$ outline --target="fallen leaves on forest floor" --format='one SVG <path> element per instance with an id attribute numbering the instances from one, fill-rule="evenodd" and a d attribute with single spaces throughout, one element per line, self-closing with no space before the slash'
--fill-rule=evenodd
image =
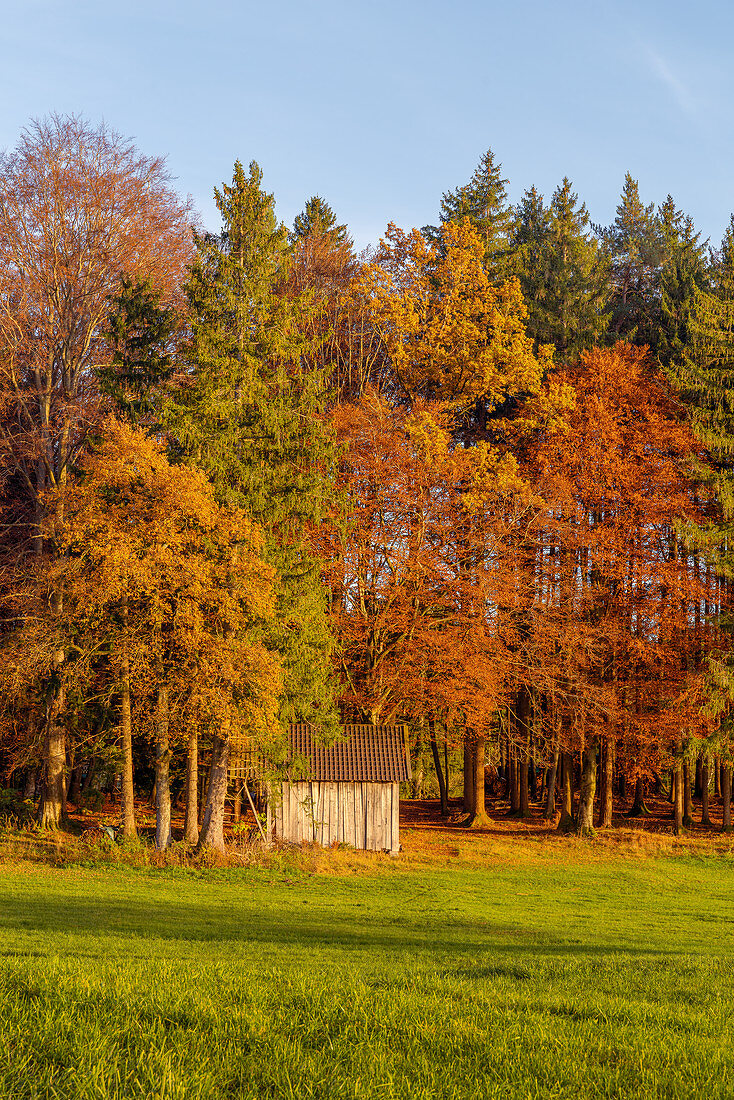
<path id="1" fill-rule="evenodd" d="M 229 837 L 226 853 L 198 852 L 179 841 L 163 852 L 156 851 L 147 832 L 144 811 L 140 816 L 142 838 L 133 842 L 112 842 L 103 835 L 100 827 L 114 823 L 114 808 L 84 818 L 85 829 L 80 833 L 42 833 L 34 829 L 0 830 L 0 864 L 105 867 L 119 866 L 190 871 L 262 869 L 285 875 L 290 873 L 335 876 L 368 875 L 437 870 L 450 866 L 469 869 L 547 865 L 582 866 L 629 859 L 643 860 L 684 855 L 696 857 L 734 854 L 734 837 L 712 830 L 694 829 L 677 838 L 672 834 L 665 804 L 654 804 L 647 819 L 620 819 L 613 829 L 599 829 L 591 839 L 557 833 L 553 823 L 543 822 L 537 810 L 529 820 L 517 820 L 499 803 L 492 808 L 495 815 L 487 829 L 468 830 L 457 811 L 447 822 L 441 819 L 436 801 L 406 801 L 401 804 L 401 851 L 396 857 L 386 852 L 359 851 L 344 845 L 321 848 L 318 844 L 298 846 L 279 842 L 267 850 L 256 840 Z"/>

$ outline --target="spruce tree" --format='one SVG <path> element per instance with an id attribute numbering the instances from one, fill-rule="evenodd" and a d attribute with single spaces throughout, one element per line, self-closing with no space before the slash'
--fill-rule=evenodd
<path id="1" fill-rule="evenodd" d="M 518 207 L 514 239 L 513 267 L 520 280 L 529 314 L 528 332 L 538 344 L 553 343 L 562 358 L 572 357 L 598 343 L 607 326 L 608 317 L 604 309 L 607 290 L 607 260 L 591 232 L 588 213 L 584 204 L 580 204 L 568 178 L 564 178 L 547 209 L 535 188 L 527 192 Z"/>
<path id="2" fill-rule="evenodd" d="M 708 269 L 706 259 L 706 242 L 702 243 L 691 219 L 676 207 L 674 200 L 669 194 L 659 213 L 665 255 L 660 284 L 660 322 L 654 349 L 663 370 L 675 370 L 685 357 L 692 340 L 691 317 L 696 291 L 706 289 L 708 285 Z"/>
<path id="3" fill-rule="evenodd" d="M 337 224 L 337 219 L 330 205 L 321 196 L 315 195 L 306 202 L 304 210 L 295 217 L 291 238 L 294 242 L 311 235 L 326 238 L 333 246 L 341 246 L 352 243 L 347 230 L 347 226 L 343 224 Z"/>
<path id="4" fill-rule="evenodd" d="M 332 645 L 327 623 L 325 592 L 320 580 L 320 566 L 309 550 L 308 532 L 321 522 L 331 502 L 331 471 L 334 455 L 332 432 L 324 413 L 324 377 L 317 369 L 304 369 L 305 331 L 310 297 L 286 294 L 289 249 L 287 229 L 276 220 L 273 197 L 261 188 L 262 172 L 254 161 L 247 175 L 239 162 L 235 164 L 232 183 L 214 191 L 222 222 L 221 232 L 196 236 L 197 256 L 187 289 L 191 308 L 190 378 L 175 405 L 169 406 L 168 421 L 183 453 L 207 471 L 220 501 L 243 507 L 262 527 L 265 537 L 265 558 L 276 569 L 278 598 L 275 623 L 263 627 L 265 644 L 280 655 L 284 677 L 280 721 L 306 720 L 329 732 L 336 727 L 330 660 Z"/>
<path id="5" fill-rule="evenodd" d="M 659 218 L 653 204 L 644 205 L 640 199 L 638 183 L 628 171 L 614 222 L 606 229 L 597 226 L 597 233 L 606 245 L 610 254 L 612 287 L 610 332 L 616 337 L 640 344 L 654 344 L 660 312 L 660 273 L 664 257 L 664 245 Z"/>
<path id="6" fill-rule="evenodd" d="M 665 349 L 669 354 L 666 371 L 687 408 L 694 432 L 706 450 L 705 460 L 700 463 L 698 473 L 718 500 L 719 508 L 707 525 L 687 529 L 687 541 L 691 548 L 703 551 L 709 563 L 724 580 L 725 604 L 730 604 L 734 565 L 734 220 L 732 216 L 720 249 L 712 255 L 709 273 L 701 273 L 698 239 L 685 225 L 681 250 L 685 258 L 687 283 L 682 306 L 675 315 L 671 307 L 673 338 Z M 722 614 L 720 609 L 718 624 L 723 648 L 709 657 L 707 712 L 721 721 L 711 748 L 726 760 L 727 773 L 730 778 L 732 746 L 732 707 L 734 703 L 734 652 L 730 639 L 733 625 L 730 614 Z"/>
<path id="7" fill-rule="evenodd" d="M 516 219 L 513 231 L 513 258 L 512 271 L 519 279 L 528 313 L 527 332 L 534 339 L 536 347 L 540 344 L 549 342 L 546 338 L 548 311 L 549 258 L 550 213 L 542 196 L 534 186 L 525 193 L 516 208 Z"/>
<path id="8" fill-rule="evenodd" d="M 151 287 L 149 282 L 122 276 L 118 293 L 110 299 L 111 310 L 105 335 L 112 350 L 111 361 L 98 369 L 97 374 L 101 390 L 111 401 L 118 412 L 133 425 L 146 427 L 150 431 L 155 431 L 165 384 L 170 380 L 173 370 L 172 342 L 177 326 L 174 310 L 161 304 L 161 295 Z"/>
<path id="9" fill-rule="evenodd" d="M 715 483 L 726 516 L 734 517 L 734 493 L 732 489 L 732 456 L 734 452 L 734 219 L 733 215 L 719 251 L 713 254 L 708 286 L 702 277 L 694 284 L 684 320 L 686 340 L 681 340 L 677 357 L 672 360 L 668 372 L 688 407 L 694 431 L 711 456 L 716 472 Z"/>
<path id="10" fill-rule="evenodd" d="M 442 224 L 467 219 L 478 232 L 483 242 L 485 270 L 493 281 L 501 281 L 507 273 L 514 216 L 512 208 L 509 204 L 507 190 L 508 180 L 502 177 L 502 168 L 490 148 L 481 159 L 469 183 L 443 195 L 440 208 L 440 219 Z M 423 230 L 425 236 L 435 244 L 440 238 L 440 231 L 438 227 L 426 226 Z"/>
<path id="11" fill-rule="evenodd" d="M 589 216 L 585 204 L 580 204 L 569 180 L 566 176 L 553 195 L 550 208 L 551 229 L 550 302 L 552 313 L 555 318 L 553 340 L 561 356 L 575 356 L 581 351 L 592 347 L 600 341 L 607 327 L 609 316 L 605 311 L 608 269 L 606 259 L 591 232 Z"/>

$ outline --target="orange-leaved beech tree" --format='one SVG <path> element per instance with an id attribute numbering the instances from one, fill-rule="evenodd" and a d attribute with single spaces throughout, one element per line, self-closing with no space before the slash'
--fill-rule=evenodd
<path id="1" fill-rule="evenodd" d="M 361 295 L 383 348 L 382 392 L 393 404 L 411 410 L 419 400 L 439 409 L 449 433 L 448 455 L 463 448 L 472 451 L 483 445 L 470 460 L 480 467 L 490 453 L 499 462 L 507 451 L 503 427 L 506 414 L 524 397 L 541 394 L 551 361 L 551 349 L 544 347 L 535 355 L 532 341 L 525 333 L 526 311 L 517 281 L 512 279 L 498 286 L 490 282 L 483 263 L 483 244 L 475 229 L 466 221 L 447 222 L 431 245 L 417 229 L 406 234 L 391 224 L 373 262 L 365 266 L 355 282 L 355 293 Z M 484 562 L 476 544 L 485 534 L 487 560 L 491 560 L 490 546 L 498 545 L 493 533 L 494 505 L 491 519 L 474 518 L 475 532 L 463 555 L 461 544 L 455 546 L 461 574 L 469 586 Z M 474 808 L 477 775 L 484 769 L 485 737 L 466 727 L 465 802 L 469 811 Z M 466 491 L 461 487 L 457 499 L 463 500 Z"/>
<path id="2" fill-rule="evenodd" d="M 357 719 L 378 723 L 403 718 L 430 721 L 432 734 L 437 723 L 464 733 L 474 747 L 474 815 L 484 820 L 484 745 L 495 710 L 504 702 L 514 637 L 510 612 L 517 600 L 515 571 L 508 560 L 509 532 L 522 527 L 531 513 L 532 498 L 511 456 L 501 456 L 485 444 L 469 449 L 452 445 L 450 413 L 439 405 L 416 401 L 410 409 L 392 407 L 373 392 L 357 405 L 339 407 L 334 414 L 342 450 L 340 485 L 348 501 L 349 521 L 332 526 L 323 550 L 329 566 L 333 629 L 338 639 L 346 709 Z"/>
<path id="3" fill-rule="evenodd" d="M 124 275 L 149 282 L 170 304 L 177 300 L 192 248 L 190 209 L 173 191 L 162 159 L 142 156 L 131 143 L 103 125 L 94 127 L 78 116 L 53 116 L 25 128 L 15 149 L 0 156 L 0 477 L 5 483 L 2 549 L 8 545 L 16 565 L 23 552 L 41 552 L 50 490 L 62 489 L 99 415 L 97 369 L 110 355 L 104 336 L 110 298 Z M 51 740 L 62 735 L 52 709 L 42 758 L 47 771 L 50 757 L 63 755 L 64 745 Z M 40 822 L 54 826 L 56 793 L 41 801 Z M 53 507 L 60 507 L 61 496 L 56 494 Z"/>
<path id="4" fill-rule="evenodd" d="M 187 738 L 191 725 L 211 731 L 215 755 L 200 843 L 222 848 L 223 809 L 230 745 L 246 737 L 264 744 L 278 729 L 276 715 L 281 686 L 278 661 L 260 642 L 262 625 L 273 613 L 272 570 L 262 560 L 262 536 L 243 511 L 218 505 L 205 475 L 186 466 L 171 466 L 156 443 L 128 425 L 110 419 L 104 425 L 100 443 L 92 446 L 80 461 L 79 476 L 61 490 L 63 511 L 54 507 L 42 533 L 56 553 L 36 556 L 34 583 L 18 593 L 18 627 L 7 648 L 3 680 L 10 699 L 48 682 L 49 656 L 58 649 L 64 658 L 56 663 L 57 724 L 72 720 L 64 702 L 72 691 L 82 700 L 89 689 L 105 691 L 118 709 L 123 779 L 123 827 L 126 835 L 134 835 L 131 738 L 134 732 L 148 735 L 155 744 L 157 795 L 157 844 L 164 847 L 170 840 L 170 802 L 168 779 L 169 743 Z M 52 758 L 48 785 L 61 806 L 64 758 Z M 196 824 L 196 763 L 189 761 L 187 823 Z M 61 602 L 47 598 L 56 591 L 64 593 Z"/>
<path id="5" fill-rule="evenodd" d="M 577 827 L 584 833 L 592 828 L 598 750 L 602 749 L 602 824 L 611 824 L 613 762 L 640 779 L 640 800 L 643 777 L 682 751 L 676 698 L 690 690 L 690 680 L 712 642 L 709 625 L 702 620 L 701 607 L 713 594 L 706 574 L 687 551 L 678 533 L 681 524 L 702 518 L 697 489 L 689 474 L 696 443 L 643 350 L 620 343 L 612 349 L 583 353 L 578 364 L 561 372 L 560 379 L 573 387 L 576 406 L 567 413 L 564 431 L 538 432 L 524 449 L 524 472 L 541 488 L 545 504 L 538 514 L 528 561 L 533 571 L 535 598 L 526 610 L 523 650 L 527 684 L 544 703 L 539 709 L 547 720 L 551 742 L 565 754 L 581 752 L 582 768 Z M 570 764 L 566 772 L 563 800 L 565 816 L 570 814 Z"/>

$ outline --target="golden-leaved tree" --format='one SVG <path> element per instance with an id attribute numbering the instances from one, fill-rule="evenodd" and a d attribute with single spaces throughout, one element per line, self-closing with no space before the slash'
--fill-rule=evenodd
<path id="1" fill-rule="evenodd" d="M 243 511 L 218 505 L 205 475 L 186 466 L 171 466 L 155 441 L 125 424 L 111 420 L 105 424 L 101 442 L 80 461 L 80 476 L 67 486 L 44 534 L 55 552 L 39 557 L 33 583 L 17 593 L 18 627 L 6 648 L 5 689 L 14 700 L 47 682 L 51 654 L 59 652 L 53 696 L 62 700 L 54 718 L 60 725 L 70 719 L 63 701 L 69 696 L 104 691 L 119 704 L 123 775 L 123 822 L 125 834 L 134 835 L 131 739 L 133 728 L 153 736 L 156 746 L 158 844 L 165 847 L 171 834 L 167 775 L 170 740 L 199 726 L 228 736 L 214 739 L 216 750 L 211 785 L 215 796 L 226 783 L 229 745 L 244 737 L 264 743 L 276 732 L 280 677 L 278 661 L 259 641 L 263 624 L 273 613 L 272 570 L 262 561 L 262 536 Z M 210 794 L 200 843 L 222 848 L 222 800 Z M 196 822 L 196 760 L 189 761 L 187 836 Z M 64 758 L 53 759 L 48 782 L 61 802 Z M 63 601 L 49 600 L 49 593 L 63 591 Z"/>
<path id="2" fill-rule="evenodd" d="M 366 266 L 360 278 L 360 290 L 369 303 L 373 321 L 381 337 L 391 367 L 395 388 L 411 401 L 418 397 L 447 402 L 457 417 L 464 416 L 478 404 L 489 414 L 512 395 L 537 392 L 552 352 L 543 346 L 537 356 L 525 331 L 526 312 L 518 280 L 511 279 L 499 285 L 492 285 L 482 264 L 483 244 L 476 230 L 467 222 L 446 222 L 435 245 L 429 245 L 417 229 L 407 233 L 390 224 L 374 263 Z"/>
<path id="3" fill-rule="evenodd" d="M 173 191 L 162 159 L 142 156 L 131 143 L 104 125 L 94 127 L 78 116 L 55 115 L 29 124 L 14 149 L 0 155 L 0 487 L 4 487 L 0 533 L 0 558 L 21 569 L 24 554 L 45 552 L 42 535 L 51 490 L 62 490 L 100 414 L 98 369 L 110 356 L 104 333 L 111 295 L 117 292 L 121 275 L 148 281 L 169 305 L 180 301 L 183 275 L 191 256 L 191 210 Z M 51 735 L 61 733 L 53 716 L 60 703 L 51 705 L 47 733 L 39 752 L 46 774 L 66 748 Z M 45 786 L 40 808 L 40 822 L 56 827 L 57 793 L 46 799 Z M 51 670 L 50 683 L 59 682 L 58 670 Z"/>

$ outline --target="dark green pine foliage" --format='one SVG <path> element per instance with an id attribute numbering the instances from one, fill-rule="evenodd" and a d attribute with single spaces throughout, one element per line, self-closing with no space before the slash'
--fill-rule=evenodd
<path id="1" fill-rule="evenodd" d="M 347 225 L 337 224 L 337 219 L 330 205 L 320 196 L 316 195 L 310 198 L 306 203 L 304 210 L 295 217 L 291 238 L 293 242 L 311 235 L 324 238 L 335 246 L 352 245 L 347 229 Z"/>
<path id="2" fill-rule="evenodd" d="M 711 460 L 710 475 L 727 521 L 734 518 L 734 325 L 734 216 L 725 234 L 720 250 L 713 254 L 708 285 L 702 280 L 694 286 L 685 323 L 687 338 L 682 344 L 678 357 L 669 364 L 668 373 L 688 408 L 695 433 L 706 449 Z"/>
<path id="3" fill-rule="evenodd" d="M 169 423 L 184 454 L 206 470 L 220 500 L 245 508 L 265 531 L 266 557 L 277 571 L 278 604 L 275 623 L 263 626 L 266 644 L 280 655 L 285 682 L 280 716 L 283 723 L 297 719 L 313 722 L 327 733 L 336 730 L 336 716 L 330 657 L 332 649 L 319 563 L 308 551 L 307 531 L 321 522 L 332 501 L 332 473 L 335 451 L 331 428 L 324 414 L 325 384 L 321 372 L 302 367 L 307 344 L 302 332 L 311 304 L 310 296 L 290 297 L 284 292 L 289 261 L 288 230 L 276 220 L 273 196 L 261 190 L 262 170 L 253 161 L 247 175 L 237 161 L 232 183 L 214 191 L 222 222 L 221 233 L 196 236 L 197 255 L 187 290 L 191 309 L 191 380 L 176 406 L 169 407 Z"/>
<path id="4" fill-rule="evenodd" d="M 519 279 L 528 312 L 527 332 L 535 339 L 536 344 L 547 342 L 544 337 L 546 325 L 548 288 L 550 275 L 549 268 L 549 257 L 550 213 L 537 189 L 533 187 L 526 191 L 516 209 L 516 217 L 512 237 L 512 272 Z"/>
<path id="5" fill-rule="evenodd" d="M 535 188 L 529 189 L 518 206 L 514 237 L 513 268 L 520 281 L 529 313 L 527 330 L 538 345 L 553 343 L 562 359 L 574 358 L 581 351 L 598 343 L 603 337 L 609 318 L 605 310 L 608 280 L 608 263 L 604 252 L 591 232 L 588 213 L 584 204 L 580 204 L 568 178 L 564 178 L 547 208 Z"/>
<path id="6" fill-rule="evenodd" d="M 700 480 L 708 485 L 720 507 L 707 524 L 686 529 L 687 543 L 693 549 L 703 551 L 709 563 L 725 581 L 729 607 L 734 577 L 734 220 L 732 216 L 720 249 L 712 255 L 708 278 L 694 279 L 680 326 L 681 339 L 674 347 L 675 354 L 666 365 L 666 372 L 687 407 L 694 432 L 707 451 L 697 470 Z M 734 624 L 731 611 L 719 615 L 718 626 L 726 649 L 709 657 L 707 711 L 719 718 L 727 735 L 723 747 L 714 740 L 712 751 L 728 753 L 734 698 L 734 652 L 731 641 Z"/>
<path id="7" fill-rule="evenodd" d="M 485 269 L 492 280 L 501 281 L 508 273 L 511 242 L 514 219 L 514 212 L 508 201 L 507 180 L 502 177 L 502 166 L 496 160 L 493 151 L 489 150 L 481 159 L 469 183 L 443 195 L 440 208 L 441 224 L 466 219 L 476 228 L 484 243 Z M 424 235 L 434 243 L 440 239 L 439 227 L 427 226 L 423 228 Z"/>
<path id="8" fill-rule="evenodd" d="M 159 428 L 158 420 L 164 388 L 173 371 L 173 340 L 178 327 L 174 310 L 163 306 L 160 294 L 152 289 L 148 281 L 138 281 L 122 276 L 118 294 L 110 299 L 111 310 L 105 335 L 113 351 L 111 362 L 97 370 L 100 389 L 112 402 L 120 415 L 135 425 L 153 432 Z"/>
<path id="9" fill-rule="evenodd" d="M 608 249 L 611 263 L 612 293 L 610 299 L 611 317 L 609 329 L 613 338 L 626 340 L 639 344 L 655 344 L 660 315 L 660 274 L 664 257 L 664 245 L 659 218 L 653 204 L 645 206 L 640 199 L 638 182 L 627 172 L 621 198 L 613 224 L 607 228 L 596 227 L 598 234 Z"/>
<path id="10" fill-rule="evenodd" d="M 674 370 L 684 361 L 692 341 L 691 314 L 696 292 L 708 289 L 707 241 L 702 243 L 690 217 L 677 208 L 672 197 L 668 195 L 666 202 L 658 209 L 664 246 L 664 258 L 660 287 L 660 323 L 654 350 L 664 371 Z"/>

